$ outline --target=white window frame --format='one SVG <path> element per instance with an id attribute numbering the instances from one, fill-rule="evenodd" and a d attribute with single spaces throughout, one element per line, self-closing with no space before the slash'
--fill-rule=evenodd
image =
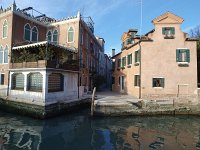
<path id="1" fill-rule="evenodd" d="M 26 23 L 24 26 L 24 32 L 23 30 L 24 33 L 23 38 L 24 36 L 24 41 L 26 41 L 31 42 L 32 38 L 31 33 L 32 35 L 32 29 L 29 23 Z M 30 40 L 26 40 L 25 37 L 25 26 L 28 25 L 29 25 L 30 29 Z"/>
<path id="2" fill-rule="evenodd" d="M 134 86 L 135 88 L 139 88 L 140 86 L 141 85 L 137 86 L 135 84 L 135 76 L 139 76 L 139 79 L 140 77 L 140 75 L 138 74 L 134 74 Z M 139 85 L 140 83 L 140 79 L 139 80 Z"/>
<path id="3" fill-rule="evenodd" d="M 52 42 L 52 38 L 53 40 L 52 35 L 53 35 L 51 30 L 49 30 L 46 35 L 46 39 L 48 42 L 48 35 L 49 31 L 51 34 L 51 38 L 49 42 Z"/>
<path id="4" fill-rule="evenodd" d="M 6 39 L 8 36 L 8 23 L 7 19 L 5 19 L 2 26 L 2 39 Z M 7 24 L 7 30 L 6 37 L 3 37 L 3 33 L 4 25 L 5 21 Z"/>
<path id="5" fill-rule="evenodd" d="M 4 64 L 4 50 L 2 45 L 0 45 L 0 48 L 2 48 L 2 62 L 0 62 L 0 64 Z"/>
<path id="6" fill-rule="evenodd" d="M 5 59 L 4 54 L 5 56 L 5 50 L 7 46 L 8 50 L 8 56 L 9 54 L 9 48 L 7 44 L 3 50 L 3 64 L 4 64 L 8 64 L 9 61 L 9 55 L 8 58 L 8 62 L 6 63 L 5 62 L 4 57 Z"/>
<path id="7" fill-rule="evenodd" d="M 187 53 L 186 55 L 186 59 L 185 57 L 186 61 L 184 62 L 178 61 L 177 63 L 180 65 L 188 65 L 190 63 L 188 62 L 187 61 Z M 188 48 L 176 48 L 176 50 L 189 50 L 187 49 L 191 50 Z"/>
<path id="8" fill-rule="evenodd" d="M 75 37 L 75 28 L 72 26 L 70 26 L 67 31 L 67 43 L 74 43 L 75 39 L 74 41 Z M 73 27 L 73 41 L 69 42 L 68 33 L 71 27 L 72 29 Z"/>
<path id="9" fill-rule="evenodd" d="M 57 31 L 57 39 L 56 43 L 58 44 L 58 37 L 59 33 L 57 29 L 55 29 L 52 33 L 52 39 L 51 37 L 53 44 L 55 42 L 54 39 L 54 32 Z"/>
<path id="10" fill-rule="evenodd" d="M 135 57 L 136 52 L 138 52 L 138 56 L 139 55 L 140 49 L 136 50 L 134 52 L 134 64 L 140 64 L 140 60 L 141 61 L 139 56 L 139 59 L 138 57 L 139 61 L 138 60 L 136 61 L 135 59 L 136 55 Z M 140 55 L 141 55 L 141 54 L 140 53 Z"/>
<path id="11" fill-rule="evenodd" d="M 34 25 L 31 29 L 31 31 L 30 38 L 31 36 L 30 41 L 33 42 L 38 42 L 38 36 L 39 32 L 37 27 L 35 26 Z M 32 33 L 34 28 L 36 28 L 37 32 L 37 40 L 35 41 L 32 40 Z"/>

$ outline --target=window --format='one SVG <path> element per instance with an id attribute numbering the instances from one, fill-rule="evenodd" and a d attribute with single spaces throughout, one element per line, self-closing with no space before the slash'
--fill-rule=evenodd
<path id="1" fill-rule="evenodd" d="M 58 31 L 56 29 L 53 33 L 53 42 L 54 44 L 58 44 Z"/>
<path id="2" fill-rule="evenodd" d="M 3 85 L 4 85 L 4 82 L 5 74 L 1 74 L 0 79 L 0 84 Z"/>
<path id="3" fill-rule="evenodd" d="M 68 42 L 73 42 L 74 40 L 74 31 L 73 27 L 70 27 L 68 31 Z"/>
<path id="4" fill-rule="evenodd" d="M 112 69 L 115 70 L 115 61 L 113 61 L 112 64 Z"/>
<path id="5" fill-rule="evenodd" d="M 164 88 L 164 78 L 153 78 L 153 81 L 152 86 L 155 87 L 160 87 Z"/>
<path id="6" fill-rule="evenodd" d="M 8 63 L 8 46 L 6 46 L 4 50 L 4 63 Z"/>
<path id="7" fill-rule="evenodd" d="M 132 43 L 132 40 L 131 39 L 127 39 L 126 41 L 126 45 L 128 45 Z"/>
<path id="8" fill-rule="evenodd" d="M 190 60 L 190 50 L 188 49 L 177 49 L 176 52 L 176 62 L 188 62 L 189 64 Z"/>
<path id="9" fill-rule="evenodd" d="M 4 47 L 0 46 L 0 64 L 4 63 L 3 62 L 3 58 L 4 56 L 3 52 L 3 48 Z"/>
<path id="10" fill-rule="evenodd" d="M 88 45 L 89 41 L 88 43 L 88 34 L 86 34 L 86 41 L 85 39 L 86 43 L 86 48 L 87 50 L 89 46 Z"/>
<path id="11" fill-rule="evenodd" d="M 21 73 L 15 73 L 12 75 L 12 79 L 11 82 L 12 80 L 12 84 L 11 88 L 14 90 L 24 90 L 24 75 Z"/>
<path id="12" fill-rule="evenodd" d="M 80 36 L 80 43 L 83 44 L 83 37 L 84 39 L 83 29 L 81 27 Z"/>
<path id="13" fill-rule="evenodd" d="M 115 77 L 112 77 L 112 84 L 115 84 Z"/>
<path id="14" fill-rule="evenodd" d="M 134 86 L 138 86 L 139 88 L 140 84 L 140 75 L 135 75 L 134 78 Z"/>
<path id="15" fill-rule="evenodd" d="M 32 40 L 30 39 L 31 33 L 31 28 L 29 24 L 26 24 L 24 28 L 24 39 L 28 41 Z"/>
<path id="16" fill-rule="evenodd" d="M 123 68 L 126 64 L 126 57 L 123 57 L 122 60 L 122 66 Z"/>
<path id="17" fill-rule="evenodd" d="M 38 31 L 37 27 L 33 27 L 32 30 L 32 40 L 33 42 L 37 42 L 38 40 Z"/>
<path id="18" fill-rule="evenodd" d="M 136 50 L 138 51 L 135 51 L 135 63 L 139 63 L 140 61 L 140 50 Z"/>
<path id="19" fill-rule="evenodd" d="M 132 64 L 132 54 L 129 54 L 127 57 L 128 61 L 128 65 Z"/>
<path id="20" fill-rule="evenodd" d="M 51 31 L 48 31 L 47 36 L 47 41 L 50 42 L 52 41 L 52 35 Z"/>
<path id="21" fill-rule="evenodd" d="M 173 27 L 163 27 L 162 30 L 162 34 L 165 35 L 165 38 L 174 38 L 175 32 L 175 28 Z"/>
<path id="22" fill-rule="evenodd" d="M 8 33 L 8 24 L 6 19 L 3 24 L 3 38 L 6 38 Z"/>
<path id="23" fill-rule="evenodd" d="M 63 91 L 64 89 L 64 76 L 61 74 L 57 73 L 53 73 L 49 75 L 48 78 L 48 92 L 54 92 Z"/>
<path id="24" fill-rule="evenodd" d="M 41 73 L 30 73 L 28 76 L 28 88 L 26 88 L 30 91 L 32 91 L 41 92 L 42 90 L 42 84 L 43 78 Z"/>
<path id="25" fill-rule="evenodd" d="M 124 43 L 123 41 L 121 45 L 122 47 L 123 49 L 124 47 Z"/>
<path id="26" fill-rule="evenodd" d="M 121 67 L 121 59 L 118 59 L 118 68 Z"/>
<path id="27" fill-rule="evenodd" d="M 121 79 L 119 75 L 118 80 L 118 85 L 120 85 Z"/>

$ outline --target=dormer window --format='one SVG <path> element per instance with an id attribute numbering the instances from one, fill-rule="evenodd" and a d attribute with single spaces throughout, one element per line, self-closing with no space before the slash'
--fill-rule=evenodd
<path id="1" fill-rule="evenodd" d="M 126 45 L 132 44 L 132 40 L 131 39 L 127 39 L 126 41 Z"/>
<path id="2" fill-rule="evenodd" d="M 162 30 L 162 34 L 163 34 L 165 39 L 173 39 L 175 34 L 175 28 L 173 27 L 163 27 Z"/>

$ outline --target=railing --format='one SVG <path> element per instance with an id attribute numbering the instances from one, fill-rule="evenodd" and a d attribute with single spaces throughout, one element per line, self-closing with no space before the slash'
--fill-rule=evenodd
<path id="1" fill-rule="evenodd" d="M 69 70 L 78 71 L 78 64 L 73 63 L 75 64 L 66 63 L 62 64 L 57 63 L 57 61 L 51 61 L 43 60 L 39 60 L 36 62 L 31 62 L 15 63 L 11 63 L 10 66 L 11 69 L 29 68 L 49 68 L 60 69 Z"/>

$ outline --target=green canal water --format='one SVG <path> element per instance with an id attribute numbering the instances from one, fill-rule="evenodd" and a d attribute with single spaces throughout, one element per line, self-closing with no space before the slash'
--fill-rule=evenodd
<path id="1" fill-rule="evenodd" d="M 0 112 L 0 150 L 129 150 L 133 149 L 140 150 L 156 149 L 177 150 L 188 149 L 186 150 L 200 149 L 200 117 L 188 116 L 175 116 L 177 117 L 170 116 L 148 117 L 123 117 L 101 118 L 91 118 L 89 115 L 89 110 L 81 110 L 81 111 L 59 117 L 46 120 L 35 120 L 31 118 L 19 116 L 2 112 Z"/>

